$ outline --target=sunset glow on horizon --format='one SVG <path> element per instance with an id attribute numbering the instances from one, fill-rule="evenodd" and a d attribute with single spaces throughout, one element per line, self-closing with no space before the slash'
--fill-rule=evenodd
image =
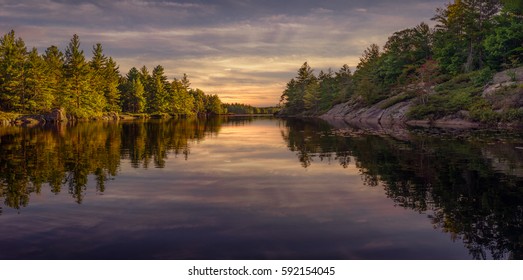
<path id="1" fill-rule="evenodd" d="M 218 94 L 223 102 L 237 102 L 260 106 L 273 106 L 278 104 L 282 92 L 288 80 L 295 76 L 298 69 L 306 60 L 317 72 L 331 68 L 334 72 L 347 63 L 354 70 L 363 51 L 373 42 L 381 46 L 393 32 L 414 26 L 423 21 L 429 23 L 437 8 L 446 5 L 444 0 L 414 0 L 395 2 L 381 0 L 367 1 L 360 0 L 352 1 L 333 0 L 329 1 L 239 1 L 233 0 L 201 1 L 193 0 L 183 1 L 123 0 L 113 1 L 91 0 L 74 1 L 60 0 L 29 1 L 0 0 L 0 25 L 3 35 L 12 30 L 24 40 L 28 48 L 37 47 L 41 54 L 50 45 L 56 45 L 63 51 L 74 33 L 79 35 L 86 58 L 90 60 L 92 47 L 95 43 L 101 43 L 107 56 L 113 57 L 119 65 L 121 74 L 125 75 L 131 67 L 147 66 L 151 70 L 157 65 L 162 65 L 169 79 L 180 78 L 187 72 L 193 88 L 199 88 L 209 94 Z"/>

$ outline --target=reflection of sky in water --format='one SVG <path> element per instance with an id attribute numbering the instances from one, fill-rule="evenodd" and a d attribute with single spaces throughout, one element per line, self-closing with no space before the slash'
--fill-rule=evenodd
<path id="1" fill-rule="evenodd" d="M 44 186 L 42 194 L 32 194 L 30 205 L 17 214 L 17 210 L 5 208 L 0 220 L 0 258 L 97 258 L 137 259 L 160 258 L 189 259 L 338 259 L 425 259 L 470 258 L 463 245 L 453 243 L 449 236 L 433 229 L 426 215 L 399 207 L 394 207 L 394 202 L 387 198 L 382 187 L 369 187 L 364 185 L 356 167 L 352 164 L 345 170 L 336 162 L 321 162 L 318 158 L 306 169 L 301 166 L 294 152 L 288 150 L 281 136 L 281 129 L 275 120 L 258 120 L 245 126 L 223 126 L 218 136 L 209 137 L 197 144 L 192 142 L 188 161 L 170 154 L 164 168 L 137 169 L 124 159 L 117 177 L 107 183 L 106 191 L 102 194 L 96 193 L 95 180 L 90 178 L 83 204 L 77 205 L 65 191 L 57 195 L 51 194 Z"/>

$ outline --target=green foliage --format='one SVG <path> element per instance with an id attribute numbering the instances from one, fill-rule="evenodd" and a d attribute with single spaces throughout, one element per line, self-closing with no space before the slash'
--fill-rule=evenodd
<path id="1" fill-rule="evenodd" d="M 12 29 L 11 31 L 0 38 L 0 109 L 7 111 L 14 111 L 19 112 L 23 111 L 24 93 L 25 89 L 24 82 L 24 64 L 27 57 L 27 52 L 25 44 L 21 38 L 16 38 L 15 33 Z"/>
<path id="2" fill-rule="evenodd" d="M 514 108 L 512 108 L 502 112 L 501 116 L 501 120 L 504 121 L 510 122 L 517 121 L 519 122 L 523 121 L 523 109 L 519 108 L 518 109 Z"/>
<path id="3" fill-rule="evenodd" d="M 385 80 L 380 77 L 380 67 L 383 60 L 387 58 L 386 56 L 381 56 L 379 48 L 376 44 L 372 44 L 364 51 L 356 70 L 354 76 L 355 90 L 354 94 L 362 99 L 366 105 L 371 105 L 387 97 L 383 93 L 382 87 L 385 81 Z"/>
<path id="4" fill-rule="evenodd" d="M 404 101 L 409 100 L 415 97 L 415 93 L 411 91 L 409 92 L 400 94 L 388 99 L 385 103 L 381 104 L 380 108 L 382 109 L 386 109 L 391 107 L 394 106 L 394 105 Z"/>
<path id="5" fill-rule="evenodd" d="M 46 80 L 45 78 L 46 87 L 52 97 L 52 101 L 51 108 L 58 108 L 62 106 L 61 100 L 62 101 L 64 82 L 64 73 L 63 69 L 64 65 L 64 56 L 62 52 L 56 46 L 48 47 L 42 57 L 45 63 L 45 72 Z"/>
<path id="6" fill-rule="evenodd" d="M 492 79 L 495 73 L 493 70 L 488 67 L 486 67 L 474 73 L 471 78 L 472 83 L 476 86 L 483 86 L 489 83 Z"/>
<path id="7" fill-rule="evenodd" d="M 484 43 L 486 35 L 491 34 L 493 29 L 493 19 L 499 13 L 501 6 L 498 0 L 461 0 L 447 5 L 445 9 L 438 9 L 436 14 L 433 20 L 437 21 L 434 46 L 434 54 L 440 65 L 446 72 L 453 74 L 472 71 L 480 69 L 484 67 L 487 54 L 484 47 Z"/>
<path id="8" fill-rule="evenodd" d="M 326 111 L 334 105 L 348 100 L 354 93 L 354 83 L 353 76 L 348 65 L 343 65 L 337 72 L 333 72 L 330 68 L 327 72 L 321 71 L 317 77 L 313 74 L 314 70 L 305 62 L 300 68 L 296 77 L 289 81 L 281 97 L 281 102 L 283 106 L 282 114 L 295 115 L 299 114 L 306 115 L 316 115 Z"/>
<path id="9" fill-rule="evenodd" d="M 448 81 L 440 84 L 435 87 L 436 94 L 429 96 L 425 104 L 418 104 L 412 107 L 408 113 L 408 117 L 412 119 L 435 119 L 454 114 L 462 110 L 476 110 L 470 113 L 475 120 L 485 120 L 491 117 L 485 109 L 485 104 L 480 103 L 484 101 L 479 95 L 484 85 L 484 79 L 492 75 L 490 70 L 482 70 L 474 72 L 459 75 Z M 476 115 L 476 112 L 482 116 Z"/>
<path id="10" fill-rule="evenodd" d="M 89 63 L 86 61 L 83 50 L 81 50 L 79 37 L 75 34 L 71 40 L 65 52 L 64 73 L 64 94 L 61 101 L 68 113 L 77 118 L 83 119 L 95 116 L 101 116 L 103 108 L 103 95 L 96 91 L 96 85 L 91 84 L 93 74 Z"/>
<path id="11" fill-rule="evenodd" d="M 501 1 L 504 5 L 505 10 L 516 15 L 523 15 L 523 1 L 519 0 L 503 0 Z"/>
<path id="12" fill-rule="evenodd" d="M 174 79 L 171 85 L 171 91 L 169 96 L 169 100 L 171 104 L 172 113 L 179 115 L 193 115 L 195 101 L 193 96 L 188 92 L 190 83 L 186 74 L 185 73 L 181 80 Z"/>
<path id="13" fill-rule="evenodd" d="M 288 83 L 281 97 L 281 101 L 284 105 L 285 110 L 289 114 L 298 114 L 313 110 L 317 108 L 319 98 L 318 95 L 318 80 L 314 74 L 314 70 L 305 62 L 298 71 L 298 75 Z"/>
<path id="14" fill-rule="evenodd" d="M 382 53 L 376 44 L 371 44 L 363 53 L 353 75 L 346 64 L 338 72 L 333 73 L 330 69 L 326 72 L 321 71 L 317 79 L 312 73 L 312 69 L 305 62 L 298 71 L 298 76 L 292 79 L 288 83 L 281 100 L 284 105 L 284 114 L 319 114 L 325 112 L 334 105 L 346 101 L 350 98 L 356 98 L 365 105 L 372 105 L 390 96 L 393 88 L 399 85 L 411 82 L 416 74 L 416 69 L 429 60 L 432 54 L 431 46 L 432 42 L 432 32 L 427 24 L 422 23 L 414 28 L 394 33 L 389 39 Z"/>
<path id="15" fill-rule="evenodd" d="M 152 114 L 157 113 L 163 113 L 167 111 L 166 107 L 167 103 L 168 89 L 169 85 L 167 81 L 167 78 L 164 73 L 164 69 L 161 65 L 157 65 L 153 70 L 151 78 L 151 89 L 148 93 L 147 98 L 147 103 L 148 105 L 147 112 Z"/>
<path id="16" fill-rule="evenodd" d="M 523 62 L 523 31 L 523 22 L 520 16 L 509 13 L 504 13 L 495 17 L 495 25 L 493 31 L 487 35 L 483 43 L 483 45 L 487 53 L 487 61 L 490 67 L 497 69 L 503 69 L 517 66 Z"/>
<path id="17" fill-rule="evenodd" d="M 276 113 L 279 109 L 278 107 L 255 107 L 247 104 L 237 103 L 225 103 L 223 104 L 224 112 L 222 113 L 233 114 L 245 115 L 258 114 L 272 114 Z"/>
<path id="18" fill-rule="evenodd" d="M 410 82 L 409 77 L 415 72 L 418 67 L 431 58 L 432 54 L 432 49 L 433 33 L 427 24 L 422 23 L 414 28 L 407 29 L 394 33 L 388 40 L 384 47 L 384 53 L 380 60 L 380 75 L 383 80 L 384 85 L 388 90 L 393 84 Z"/>
<path id="19" fill-rule="evenodd" d="M 218 115 L 223 113 L 222 105 L 220 100 L 218 96 L 216 95 L 207 95 L 205 98 L 205 109 L 206 115 Z"/>
<path id="20" fill-rule="evenodd" d="M 493 123 L 498 121 L 499 119 L 499 115 L 492 108 L 491 104 L 489 104 L 486 100 L 482 99 L 481 99 L 476 102 L 470 107 L 470 116 L 473 120 L 485 123 Z"/>
<path id="21" fill-rule="evenodd" d="M 121 76 L 116 61 L 104 54 L 102 44 L 93 45 L 91 61 L 87 61 L 81 48 L 79 36 L 74 35 L 67 47 L 64 54 L 55 46 L 48 47 L 41 57 L 35 48 L 28 52 L 22 39 L 15 37 L 15 33 L 12 31 L 0 38 L 0 110 L 9 112 L 32 113 L 46 113 L 55 108 L 64 108 L 68 115 L 76 119 L 98 118 L 110 112 L 116 113 L 121 111 L 137 114 L 145 113 L 163 115 L 223 114 L 223 107 L 218 95 L 207 95 L 199 89 L 190 89 L 190 81 L 185 73 L 181 80 L 174 79 L 172 83 L 168 81 L 164 68 L 160 65 L 156 66 L 151 75 L 145 65 L 140 70 L 132 67 L 125 77 Z"/>
<path id="22" fill-rule="evenodd" d="M 515 82 L 516 80 L 516 72 L 514 70 L 510 70 L 506 72 L 508 73 L 507 74 L 510 78 L 512 82 Z"/>
<path id="23" fill-rule="evenodd" d="M 43 58 L 38 55 L 36 48 L 33 48 L 29 54 L 25 64 L 25 70 L 24 93 L 22 96 L 22 111 L 35 112 L 48 112 L 52 109 L 52 105 L 54 102 L 54 96 L 51 90 L 47 85 L 47 77 L 45 71 L 45 62 Z"/>
<path id="24" fill-rule="evenodd" d="M 429 96 L 428 100 L 426 104 L 419 104 L 411 108 L 407 116 L 411 119 L 437 119 L 445 116 L 454 114 L 461 110 L 467 109 L 473 102 L 473 97 L 471 93 L 467 90 L 458 90 L 445 94 L 441 94 L 433 95 Z"/>

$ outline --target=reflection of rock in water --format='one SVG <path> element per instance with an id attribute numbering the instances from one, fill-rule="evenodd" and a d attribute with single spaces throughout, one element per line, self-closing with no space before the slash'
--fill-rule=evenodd
<path id="1" fill-rule="evenodd" d="M 388 123 L 383 126 L 381 122 L 369 120 L 364 121 L 360 120 L 348 120 L 340 118 L 336 118 L 324 117 L 323 120 L 325 121 L 335 129 L 336 129 L 339 134 L 344 135 L 358 135 L 363 134 L 386 135 L 402 141 L 407 141 L 411 140 L 411 135 L 406 126 L 400 124 Z"/>
<path id="2" fill-rule="evenodd" d="M 290 149 L 297 152 L 297 157 L 305 168 L 314 164 L 314 158 L 320 155 L 324 157 L 347 157 L 360 171 L 367 186 L 384 186 L 388 197 L 398 205 L 422 213 L 426 212 L 435 228 L 448 233 L 455 240 L 461 239 L 474 259 L 490 258 L 501 259 L 508 258 L 523 259 L 523 211 L 523 151 L 514 148 L 523 145 L 519 144 L 503 143 L 496 134 L 497 143 L 489 145 L 482 134 L 479 139 L 471 135 L 452 137 L 453 132 L 446 132 L 445 138 L 433 133 L 426 135 L 420 133 L 410 134 L 405 130 L 407 137 L 391 137 L 383 131 L 373 131 L 370 135 L 360 128 L 348 127 L 343 120 L 328 122 L 334 125 L 335 135 L 317 137 L 315 132 L 329 129 L 319 122 L 294 120 L 286 122 L 288 129 L 282 133 Z"/>
<path id="3" fill-rule="evenodd" d="M 516 176 L 523 179 L 523 150 L 519 149 L 511 144 L 493 144 L 482 149 L 482 155 L 486 158 L 490 160 L 492 167 L 495 171 L 498 171 L 511 176 Z"/>

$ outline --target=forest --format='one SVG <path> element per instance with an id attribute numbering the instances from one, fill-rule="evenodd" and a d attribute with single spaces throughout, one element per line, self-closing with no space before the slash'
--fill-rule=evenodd
<path id="1" fill-rule="evenodd" d="M 255 114 L 270 114 L 272 115 L 278 112 L 281 109 L 278 107 L 255 107 L 251 105 L 240 103 L 223 103 L 224 111 L 230 114 L 250 115 Z"/>
<path id="2" fill-rule="evenodd" d="M 370 45 L 363 53 L 354 72 L 345 64 L 336 73 L 330 69 L 321 72 L 316 76 L 310 65 L 306 62 L 298 69 L 297 76 L 289 81 L 281 96 L 282 115 L 321 115 L 337 104 L 352 101 L 358 103 L 363 107 L 372 105 L 391 97 L 390 103 L 417 98 L 416 106 L 410 108 L 409 117 L 413 119 L 436 118 L 462 110 L 467 110 L 475 121 L 523 120 L 523 112 L 517 103 L 501 112 L 495 111 L 490 101 L 479 97 L 483 88 L 497 71 L 516 68 L 523 64 L 523 0 L 456 0 L 437 10 L 432 19 L 435 23 L 434 28 L 425 23 L 396 32 L 390 36 L 382 48 L 375 44 Z M 507 94 L 516 94 L 521 88 L 509 88 Z M 408 90 L 409 85 L 417 85 L 416 90 Z M 428 95 L 435 88 L 436 94 Z"/>
<path id="3" fill-rule="evenodd" d="M 0 113 L 44 114 L 58 108 L 66 112 L 68 118 L 77 119 L 98 118 L 108 113 L 157 114 L 184 115 L 208 115 L 226 113 L 217 94 L 209 95 L 197 88 L 193 89 L 186 73 L 181 79 L 169 81 L 162 66 L 158 64 L 151 72 L 145 65 L 138 69 L 133 66 L 126 75 L 121 75 L 116 61 L 111 57 L 106 56 L 100 43 L 95 44 L 92 49 L 92 58 L 88 60 L 80 46 L 79 35 L 74 35 L 63 53 L 54 45 L 47 48 L 41 56 L 34 47 L 29 52 L 22 38 L 17 38 L 14 29 L 0 38 Z"/>
<path id="4" fill-rule="evenodd" d="M 353 73 L 346 63 L 337 72 L 329 69 L 316 75 L 307 61 L 299 68 L 297 76 L 288 82 L 280 100 L 281 115 L 302 115 L 315 116 L 325 113 L 336 104 L 353 101 L 367 107 L 392 97 L 388 105 L 416 98 L 417 102 L 408 113 L 411 119 L 437 118 L 460 111 L 470 112 L 472 120 L 481 122 L 523 120 L 523 110 L 517 100 L 510 106 L 495 108 L 494 101 L 479 97 L 485 85 L 497 71 L 514 68 L 523 65 L 523 0 L 456 0 L 435 11 L 433 28 L 425 23 L 396 32 L 390 36 L 383 47 L 373 44 L 364 51 Z M 92 57 L 88 59 L 81 48 L 79 36 L 74 35 L 63 52 L 55 45 L 48 47 L 42 55 L 36 48 L 28 50 L 22 38 L 17 38 L 13 30 L 0 38 L 0 118 L 8 114 L 45 114 L 59 108 L 71 119 L 99 118 L 112 113 L 151 115 L 176 115 L 180 116 L 222 114 L 273 114 L 278 108 L 259 108 L 239 103 L 223 104 L 217 94 L 207 94 L 197 88 L 192 88 L 187 75 L 169 80 L 160 64 L 150 71 L 146 66 L 131 68 L 125 76 L 120 73 L 117 62 L 111 57 L 107 57 L 100 42 L 92 46 Z M 508 88 L 504 95 L 515 96 L 520 92 L 520 88 Z M 429 94 L 434 88 L 437 94 Z"/>

